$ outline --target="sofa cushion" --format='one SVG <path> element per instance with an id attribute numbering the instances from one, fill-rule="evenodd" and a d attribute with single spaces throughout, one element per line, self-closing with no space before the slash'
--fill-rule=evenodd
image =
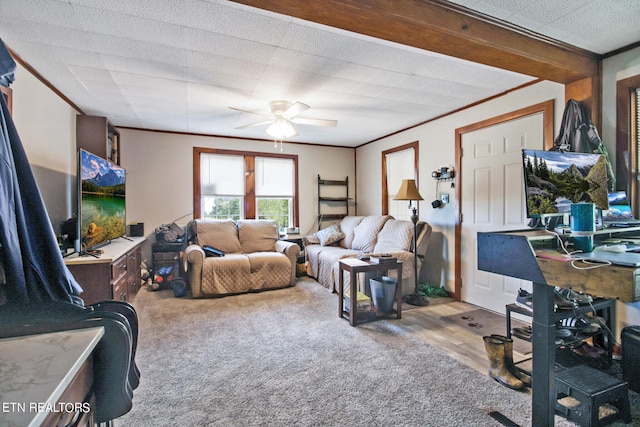
<path id="1" fill-rule="evenodd" d="M 413 238 L 413 222 L 402 220 L 389 219 L 384 225 L 382 229 L 378 234 L 376 243 L 373 252 L 376 253 L 388 252 L 409 251 L 411 250 Z"/>
<path id="2" fill-rule="evenodd" d="M 291 263 L 285 255 L 279 252 L 254 252 L 246 255 L 249 260 L 251 268 L 251 289 L 261 289 L 287 286 L 290 282 Z"/>
<path id="3" fill-rule="evenodd" d="M 277 223 L 272 220 L 237 220 L 239 241 L 243 252 L 248 253 L 267 251 L 275 251 L 275 243 L 278 237 Z"/>
<path id="4" fill-rule="evenodd" d="M 249 259 L 245 254 L 230 254 L 223 257 L 208 257 L 203 261 L 202 278 L 202 286 L 201 290 L 203 294 L 207 295 L 243 293 L 247 291 L 248 285 L 251 281 L 251 267 Z"/>
<path id="5" fill-rule="evenodd" d="M 365 216 L 347 216 L 341 220 L 340 225 L 340 230 L 344 233 L 345 237 L 339 244 L 344 248 L 351 249 L 354 236 L 354 230 L 356 227 L 362 220 Z"/>
<path id="6" fill-rule="evenodd" d="M 378 232 L 380 231 L 386 221 L 392 217 L 389 216 L 366 216 L 354 230 L 354 237 L 351 246 L 353 250 L 364 252 L 372 252 L 375 246 Z"/>
<path id="7" fill-rule="evenodd" d="M 229 218 L 228 220 L 196 220 L 197 239 L 199 246 L 209 245 L 226 253 L 240 253 L 242 250 L 238 237 L 235 222 Z"/>
<path id="8" fill-rule="evenodd" d="M 340 227 L 336 224 L 332 225 L 319 231 L 314 234 L 318 237 L 319 241 L 322 246 L 327 246 L 336 243 L 341 240 L 345 237 L 344 233 L 340 229 Z"/>

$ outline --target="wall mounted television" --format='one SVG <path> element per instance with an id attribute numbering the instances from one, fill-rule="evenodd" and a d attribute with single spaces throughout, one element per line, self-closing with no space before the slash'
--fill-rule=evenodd
<path id="1" fill-rule="evenodd" d="M 583 153 L 533 150 L 523 149 L 523 164 L 527 213 L 528 218 L 542 217 L 549 215 L 558 215 L 569 214 L 571 204 L 583 202 L 592 203 L 602 210 L 608 209 L 608 191 L 606 165 L 606 160 L 604 155 Z"/>
<path id="2" fill-rule="evenodd" d="M 78 174 L 79 188 L 78 199 L 79 205 L 78 234 L 80 241 L 81 252 L 97 249 L 114 239 L 125 236 L 126 198 L 126 174 L 124 169 L 84 149 L 80 149 L 78 155 Z"/>

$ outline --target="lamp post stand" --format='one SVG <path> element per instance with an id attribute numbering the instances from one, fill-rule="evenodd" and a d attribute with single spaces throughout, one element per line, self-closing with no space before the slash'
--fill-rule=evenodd
<path id="1" fill-rule="evenodd" d="M 415 286 L 414 293 L 410 295 L 405 296 L 404 301 L 410 305 L 421 306 L 425 306 L 429 304 L 429 301 L 421 295 L 418 290 L 418 278 L 417 255 L 417 221 L 418 223 L 417 207 L 413 206 L 412 209 L 412 213 L 411 220 L 413 224 L 414 228 L 413 240 L 414 264 L 414 274 Z"/>

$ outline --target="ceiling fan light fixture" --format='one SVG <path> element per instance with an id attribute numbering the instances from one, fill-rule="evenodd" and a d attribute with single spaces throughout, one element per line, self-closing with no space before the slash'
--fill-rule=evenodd
<path id="1" fill-rule="evenodd" d="M 283 117 L 276 117 L 273 123 L 267 128 L 266 132 L 272 137 L 277 140 L 289 138 L 298 134 L 295 129 L 288 120 Z"/>

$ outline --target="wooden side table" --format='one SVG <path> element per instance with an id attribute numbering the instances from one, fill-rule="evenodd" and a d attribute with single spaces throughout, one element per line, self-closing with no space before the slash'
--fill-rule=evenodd
<path id="1" fill-rule="evenodd" d="M 402 261 L 376 264 L 355 258 L 346 258 L 339 261 L 339 309 L 338 316 L 349 320 L 351 326 L 356 326 L 358 320 L 357 305 L 357 279 L 358 273 L 365 272 L 383 272 L 388 273 L 389 270 L 397 270 L 396 305 L 396 318 L 401 319 L 402 303 Z M 349 311 L 344 311 L 344 271 L 350 272 L 350 304 Z M 374 313 L 365 321 L 372 321 L 393 314 L 393 310 L 391 313 L 380 314 Z"/>

